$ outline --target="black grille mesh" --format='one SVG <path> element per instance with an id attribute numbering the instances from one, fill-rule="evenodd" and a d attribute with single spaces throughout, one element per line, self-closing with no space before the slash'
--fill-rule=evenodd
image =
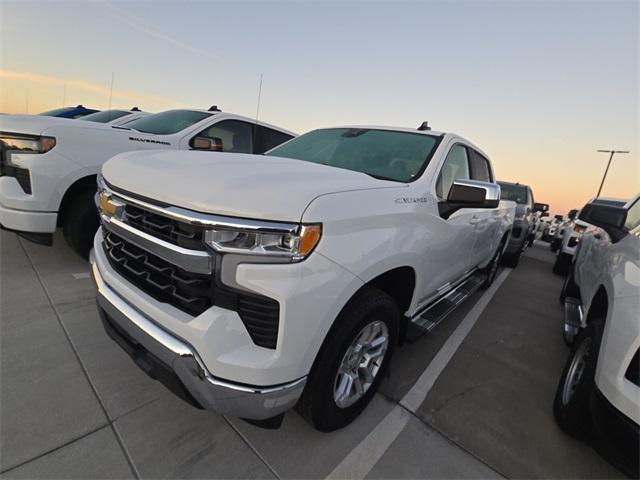
<path id="1" fill-rule="evenodd" d="M 202 227 L 195 226 L 190 224 L 174 220 L 168 217 L 154 213 L 130 204 L 125 205 L 125 222 L 137 229 L 173 244 L 186 248 L 198 250 L 204 250 L 203 235 L 203 231 Z"/>
<path id="2" fill-rule="evenodd" d="M 110 263 L 117 272 L 139 288 L 157 300 L 171 305 L 191 315 L 198 315 L 214 305 L 237 312 L 255 344 L 270 349 L 276 348 L 279 323 L 279 304 L 276 300 L 261 296 L 242 293 L 216 285 L 213 275 L 203 275 L 185 271 L 162 259 L 134 245 L 123 238 L 105 229 L 104 234 L 104 248 Z"/>

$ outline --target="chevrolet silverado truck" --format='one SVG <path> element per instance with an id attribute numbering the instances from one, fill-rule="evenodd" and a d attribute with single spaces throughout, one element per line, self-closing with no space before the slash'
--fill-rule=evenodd
<path id="1" fill-rule="evenodd" d="M 559 426 L 566 432 L 593 445 L 598 451 L 632 478 L 639 478 L 640 429 L 640 194 L 621 207 L 618 201 L 609 199 L 594 199 L 581 210 L 578 220 L 591 227 L 582 237 L 575 259 L 561 292 L 565 308 L 564 338 L 572 347 L 559 382 L 554 403 L 554 413 Z"/>
<path id="2" fill-rule="evenodd" d="M 56 227 L 61 226 L 66 240 L 75 251 L 87 257 L 99 222 L 93 198 L 96 190 L 96 175 L 105 161 L 120 152 L 149 149 L 221 151 L 247 153 L 261 153 L 292 138 L 294 133 L 240 116 L 222 112 L 214 106 L 209 111 L 188 109 L 174 110 L 143 116 L 124 125 L 111 125 L 89 121 L 82 121 L 43 116 L 11 115 L 0 116 L 0 227 L 17 232 L 27 239 L 46 245 L 51 245 Z M 137 116 L 143 112 L 130 112 Z"/>
<path id="3" fill-rule="evenodd" d="M 492 284 L 513 223 L 515 203 L 502 200 L 489 159 L 479 148 L 457 135 L 421 130 L 374 127 L 347 127 L 314 130 L 261 155 L 208 155 L 201 152 L 132 152 L 118 155 L 104 164 L 96 198 L 103 224 L 95 236 L 91 269 L 97 285 L 97 303 L 107 333 L 148 373 L 192 404 L 276 428 L 286 411 L 295 406 L 316 429 L 327 432 L 347 425 L 364 409 L 380 385 L 396 346 L 433 328 L 476 289 Z"/>

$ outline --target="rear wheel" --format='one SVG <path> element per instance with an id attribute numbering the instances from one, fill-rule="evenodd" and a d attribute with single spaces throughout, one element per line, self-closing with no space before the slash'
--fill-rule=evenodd
<path id="1" fill-rule="evenodd" d="M 94 201 L 95 190 L 86 190 L 75 197 L 64 213 L 63 226 L 63 231 L 65 239 L 71 248 L 84 258 L 88 260 L 89 252 L 92 247 L 94 237 L 99 225 L 99 219 L 97 210 Z"/>
<path id="2" fill-rule="evenodd" d="M 579 298 L 579 289 L 574 279 L 574 268 L 573 264 L 569 269 L 569 272 L 565 279 L 560 295 L 559 299 L 561 304 L 564 304 L 567 297 L 575 298 Z"/>
<path id="3" fill-rule="evenodd" d="M 390 361 L 398 337 L 399 323 L 399 315 L 396 303 L 388 294 L 371 287 L 365 287 L 345 308 L 337 319 L 320 350 L 308 379 L 305 389 L 297 407 L 305 419 L 317 429 L 326 432 L 341 428 L 352 422 L 365 408 L 377 390 Z"/>
<path id="4" fill-rule="evenodd" d="M 589 440 L 592 433 L 592 422 L 589 410 L 589 401 L 593 388 L 600 343 L 602 337 L 603 319 L 597 319 L 590 322 L 584 330 L 578 335 L 565 366 L 558 385 L 554 401 L 554 415 L 560 428 L 567 433 L 583 440 Z"/>
<path id="5" fill-rule="evenodd" d="M 516 252 L 506 252 L 502 255 L 501 259 L 501 263 L 506 266 L 512 268 L 516 268 L 519 263 L 522 253 L 521 249 Z"/>
<path id="6" fill-rule="evenodd" d="M 501 243 L 497 251 L 492 259 L 488 265 L 483 269 L 483 273 L 486 274 L 486 278 L 481 287 L 484 289 L 488 289 L 492 284 L 496 278 L 500 262 L 502 255 L 504 243 Z"/>
<path id="7" fill-rule="evenodd" d="M 553 273 L 564 276 L 568 274 L 572 264 L 572 259 L 573 259 L 572 255 L 567 254 L 561 251 L 557 256 L 553 268 Z"/>

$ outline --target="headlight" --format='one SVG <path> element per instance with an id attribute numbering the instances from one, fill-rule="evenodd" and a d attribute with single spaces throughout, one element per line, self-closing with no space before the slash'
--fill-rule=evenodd
<path id="1" fill-rule="evenodd" d="M 205 243 L 220 252 L 276 257 L 281 257 L 292 262 L 303 260 L 311 253 L 318 243 L 321 237 L 322 229 L 321 225 L 304 225 L 295 233 L 284 233 L 264 232 L 241 229 L 222 228 L 205 231 Z"/>
<path id="2" fill-rule="evenodd" d="M 56 140 L 54 137 L 40 136 L 33 136 L 29 135 L 0 133 L 0 141 L 3 145 L 3 149 L 10 152 L 29 153 L 45 153 L 54 148 L 56 144 Z"/>

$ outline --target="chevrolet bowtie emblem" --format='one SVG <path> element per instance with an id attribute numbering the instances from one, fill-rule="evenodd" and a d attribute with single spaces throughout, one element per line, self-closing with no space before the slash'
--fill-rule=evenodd
<path id="1" fill-rule="evenodd" d="M 118 208 L 122 206 L 121 203 L 113 199 L 108 195 L 101 192 L 99 202 L 100 208 L 100 212 L 105 215 L 114 216 L 118 213 Z"/>

